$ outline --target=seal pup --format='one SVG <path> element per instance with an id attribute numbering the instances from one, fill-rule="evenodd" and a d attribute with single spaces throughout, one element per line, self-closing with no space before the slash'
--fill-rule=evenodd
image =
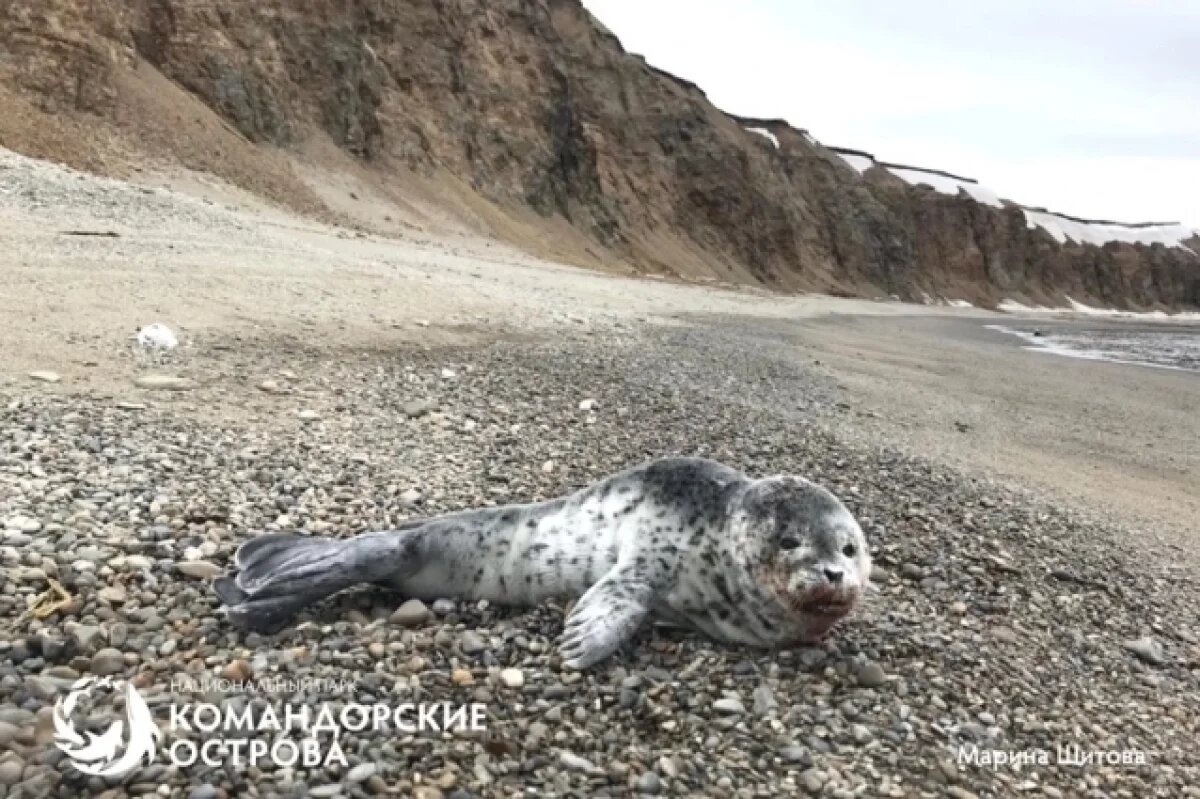
<path id="1" fill-rule="evenodd" d="M 579 597 L 566 623 L 559 650 L 567 667 L 585 668 L 609 656 L 649 618 L 696 629 L 722 642 L 768 647 L 815 642 L 851 611 L 867 587 L 871 565 L 863 532 L 847 508 L 829 490 L 798 476 L 776 476 L 756 480 L 718 462 L 696 458 L 661 459 L 613 475 L 575 493 L 548 501 L 471 510 L 407 522 L 398 528 L 341 539 L 285 534 L 265 534 L 242 545 L 235 556 L 236 571 L 215 581 L 215 589 L 232 624 L 264 633 L 277 631 L 305 606 L 355 584 L 376 583 L 420 599 L 452 597 L 526 606 L 553 597 Z"/>

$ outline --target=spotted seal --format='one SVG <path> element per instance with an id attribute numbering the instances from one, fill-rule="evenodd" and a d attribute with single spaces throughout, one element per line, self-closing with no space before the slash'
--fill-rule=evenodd
<path id="1" fill-rule="evenodd" d="M 280 630 L 302 607 L 360 582 L 382 584 L 416 598 L 456 597 L 525 606 L 552 597 L 580 597 L 566 621 L 560 649 L 565 665 L 583 669 L 609 656 L 649 618 L 696 629 L 720 641 L 764 647 L 816 641 L 853 608 L 869 581 L 870 559 L 862 530 L 844 504 L 825 488 L 795 475 L 754 479 L 715 461 L 693 458 L 661 459 L 608 477 L 573 494 L 544 502 L 471 510 L 408 522 L 396 529 L 341 540 L 289 534 L 265 534 L 242 545 L 235 557 L 236 571 L 214 582 L 228 618 L 238 627 L 264 632 Z"/>

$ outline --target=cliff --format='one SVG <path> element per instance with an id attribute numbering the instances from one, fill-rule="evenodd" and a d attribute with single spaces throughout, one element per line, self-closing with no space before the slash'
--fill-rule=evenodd
<path id="1" fill-rule="evenodd" d="M 914 184 L 902 166 L 872 164 L 863 170 L 782 120 L 736 118 L 716 108 L 696 85 L 652 67 L 626 50 L 574 0 L 257 0 L 126 0 L 10 0 L 11 11 L 0 18 L 0 100 L 9 111 L 0 121 L 0 145 L 96 170 L 120 173 L 144 163 L 172 163 L 214 174 L 309 213 L 328 214 L 390 233 L 457 225 L 477 229 L 580 263 L 697 279 L 907 299 L 952 297 L 989 305 L 1007 297 L 1038 304 L 1064 304 L 1066 295 L 1091 305 L 1130 308 L 1200 306 L 1200 239 L 1173 246 L 1132 241 L 1084 242 L 1032 221 L 1031 210 Z M 380 216 L 329 193 L 334 174 L 351 176 L 360 193 L 396 212 Z"/>

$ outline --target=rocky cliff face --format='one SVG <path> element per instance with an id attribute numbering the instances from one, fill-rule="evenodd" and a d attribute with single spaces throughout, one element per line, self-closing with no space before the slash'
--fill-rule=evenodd
<path id="1" fill-rule="evenodd" d="M 506 213 L 578 230 L 580 250 L 608 253 L 643 271 L 775 287 L 859 294 L 966 298 L 986 305 L 1007 298 L 1061 305 L 1066 295 L 1091 304 L 1122 307 L 1200 306 L 1200 260 L 1188 248 L 1121 244 L 1098 246 L 1060 243 L 1041 229 L 1028 227 L 1020 208 L 998 208 L 916 187 L 874 168 L 860 174 L 831 151 L 781 120 L 739 120 L 714 107 L 696 86 L 651 67 L 624 48 L 574 0 L 208 0 L 9 0 L 12 11 L 0 19 L 0 88 L 32 106 L 34 123 L 120 119 L 127 110 L 127 78 L 150 74 L 216 113 L 240 135 L 210 148 L 221 151 L 250 142 L 265 152 L 293 152 L 315 137 L 327 138 L 386 183 L 412 176 L 450 175 Z M 19 136 L 0 123 L 0 144 L 39 152 L 38 136 Z"/>

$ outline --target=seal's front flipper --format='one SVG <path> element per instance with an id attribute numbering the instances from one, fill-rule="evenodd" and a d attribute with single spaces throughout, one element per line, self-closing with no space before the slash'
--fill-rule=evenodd
<path id="1" fill-rule="evenodd" d="M 649 613 L 649 601 L 653 592 L 649 583 L 617 568 L 592 586 L 580 599 L 567 619 L 560 648 L 564 664 L 569 668 L 584 669 L 608 657 L 624 642 L 632 637 Z"/>
<path id="2" fill-rule="evenodd" d="M 381 581 L 416 569 L 419 565 L 416 555 L 419 534 L 415 529 L 368 534 L 345 540 L 285 534 L 263 536 L 245 543 L 235 557 L 237 573 L 214 580 L 214 589 L 225 606 L 225 613 L 232 623 L 244 629 L 267 633 L 278 631 L 306 606 L 344 589 L 361 583 Z"/>

